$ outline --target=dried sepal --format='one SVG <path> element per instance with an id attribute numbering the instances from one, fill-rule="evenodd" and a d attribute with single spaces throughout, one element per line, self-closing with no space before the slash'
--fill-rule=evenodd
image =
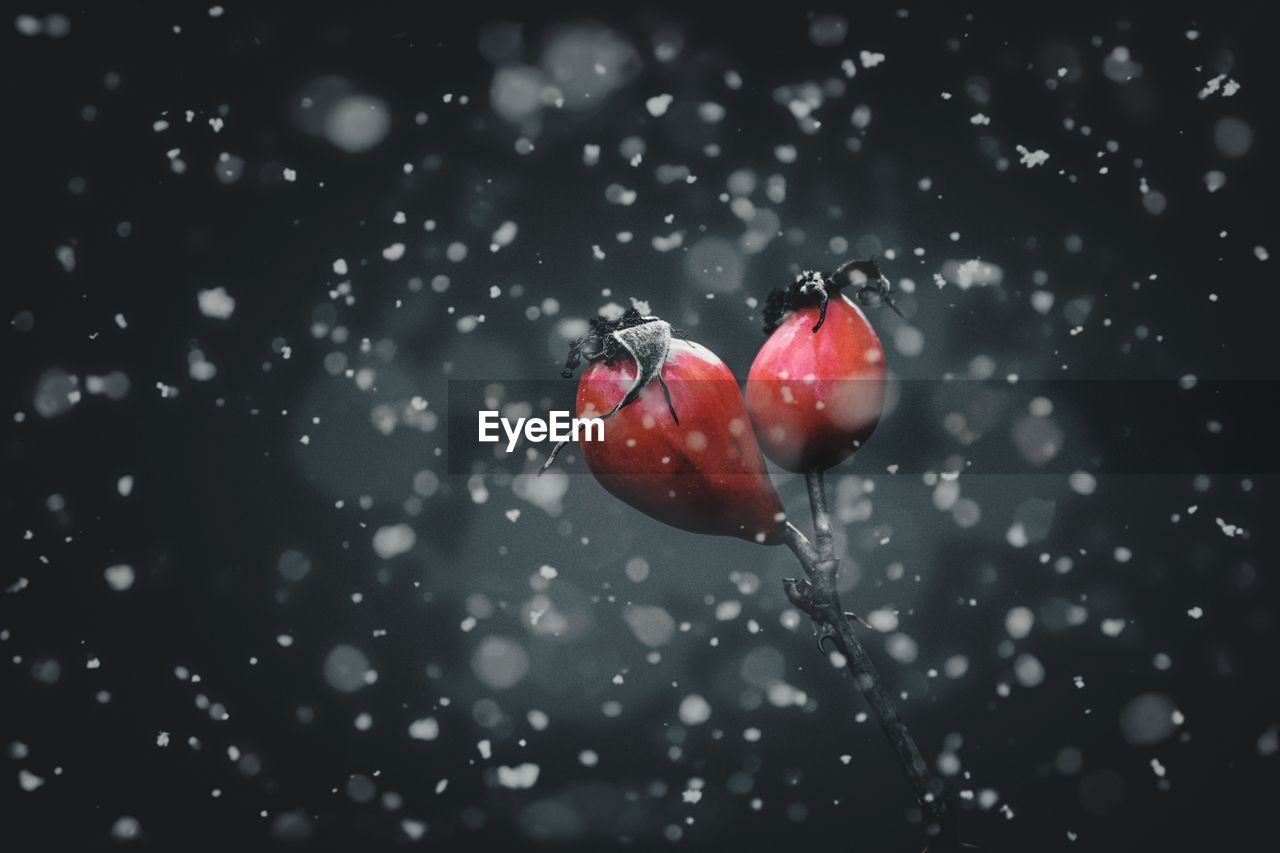
<path id="1" fill-rule="evenodd" d="M 767 296 L 764 312 L 764 334 L 771 335 L 789 313 L 803 307 L 818 305 L 820 309 L 818 320 L 811 330 L 815 334 L 824 324 L 829 300 L 847 287 L 852 287 L 855 299 L 864 306 L 872 306 L 884 303 L 901 316 L 901 312 L 889 297 L 890 283 L 881 271 L 877 261 L 873 259 L 848 261 L 828 276 L 815 271 L 804 271 L 787 287 L 773 289 Z"/>
<path id="2" fill-rule="evenodd" d="M 601 416 L 602 420 L 609 419 L 640 396 L 650 383 L 656 380 L 661 387 L 673 420 L 678 426 L 679 418 L 672 402 L 670 391 L 660 375 L 670 352 L 673 330 L 669 323 L 651 315 L 644 315 L 633 306 L 615 320 L 599 317 L 591 321 L 588 333 L 572 343 L 562 376 L 568 379 L 583 360 L 592 361 L 602 360 L 610 366 L 624 354 L 630 357 L 637 366 L 636 374 L 628 390 L 610 412 Z M 540 471 L 544 471 L 551 465 L 566 442 L 561 441 L 553 447 Z"/>

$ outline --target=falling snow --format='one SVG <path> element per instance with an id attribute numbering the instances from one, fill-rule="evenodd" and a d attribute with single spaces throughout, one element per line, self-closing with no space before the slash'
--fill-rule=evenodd
<path id="1" fill-rule="evenodd" d="M 14 713 L 6 733 L 10 837 L 37 826 L 43 846 L 265 838 L 280 845 L 332 844 L 746 850 L 787 837 L 919 850 L 920 820 L 837 650 L 781 592 L 796 566 L 787 550 L 666 528 L 615 499 L 574 444 L 544 473 L 545 447 L 469 448 L 476 408 L 518 418 L 573 406 L 575 385 L 557 372 L 595 314 L 656 313 L 746 378 L 770 288 L 851 258 L 878 258 L 891 298 L 847 289 L 879 336 L 892 380 L 884 419 L 853 459 L 827 472 L 843 602 L 961 819 L 990 848 L 1109 850 L 1131 825 L 1173 834 L 1202 810 L 1223 809 L 1222 832 L 1251 818 L 1241 804 L 1266 792 L 1280 748 L 1280 711 L 1268 701 L 1274 639 L 1270 412 L 1271 221 L 1259 171 L 1269 160 L 1266 30 L 1209 5 L 1174 28 L 1144 12 L 1016 29 L 991 16 L 891 6 L 841 13 L 760 7 L 732 24 L 698 12 L 488 15 L 461 26 L 434 10 L 421 22 L 372 5 L 345 16 L 275 15 L 230 3 L 149 21 L 89 7 L 13 14 L 13 223 L 9 227 L 10 429 L 5 474 L 9 539 L 0 626 Z M 773 479 L 793 523 L 809 531 L 803 476 L 776 470 Z M 701 431 L 681 446 L 707 451 Z"/>

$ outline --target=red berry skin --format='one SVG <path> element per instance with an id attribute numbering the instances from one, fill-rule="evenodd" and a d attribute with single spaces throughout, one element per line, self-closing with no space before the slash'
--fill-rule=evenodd
<path id="1" fill-rule="evenodd" d="M 605 440 L 580 442 L 587 465 L 607 491 L 651 517 L 675 527 L 699 533 L 732 536 L 763 544 L 780 544 L 786 515 L 771 483 L 736 381 L 728 367 L 709 349 L 676 338 L 660 375 L 668 387 L 679 424 L 672 416 L 659 381 L 650 382 L 638 398 L 604 423 Z M 578 381 L 577 417 L 600 416 L 611 411 L 632 383 L 637 371 L 633 359 L 623 356 L 610 367 L 602 359 L 589 364 Z"/>
<path id="2" fill-rule="evenodd" d="M 884 407 L 886 366 L 883 345 L 860 309 L 841 294 L 829 300 L 826 319 L 816 333 L 812 330 L 819 320 L 820 308 L 815 305 L 796 310 L 779 325 L 761 348 L 749 372 L 745 401 L 756 433 L 765 454 L 778 466 L 794 472 L 828 469 L 852 455 L 874 432 Z"/>

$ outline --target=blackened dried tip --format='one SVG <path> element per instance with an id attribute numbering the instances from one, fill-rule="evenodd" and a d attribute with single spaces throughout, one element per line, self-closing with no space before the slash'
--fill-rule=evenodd
<path id="1" fill-rule="evenodd" d="M 883 274 L 876 259 L 850 260 L 826 277 L 815 271 L 803 271 L 787 288 L 776 288 L 768 294 L 763 314 L 765 336 L 771 335 L 789 313 L 804 307 L 820 305 L 819 319 L 811 331 L 815 333 L 824 325 L 829 300 L 847 287 L 855 287 L 855 297 L 859 303 L 868 306 L 884 303 L 901 316 L 900 312 L 889 297 L 890 282 Z"/>
<path id="2" fill-rule="evenodd" d="M 591 360 L 601 358 L 611 367 L 619 356 L 625 351 L 611 335 L 618 331 L 658 320 L 658 317 L 642 315 L 635 307 L 626 310 L 616 319 L 610 319 L 600 316 L 590 320 L 587 334 L 577 339 L 570 344 L 565 366 L 561 373 L 562 378 L 571 378 L 584 359 Z"/>

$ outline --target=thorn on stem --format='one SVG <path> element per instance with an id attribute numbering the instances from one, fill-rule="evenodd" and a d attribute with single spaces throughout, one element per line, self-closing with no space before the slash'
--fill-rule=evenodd
<path id="1" fill-rule="evenodd" d="M 869 630 L 874 630 L 872 626 L 855 613 L 851 611 L 845 611 L 844 615 L 855 620 L 863 627 Z"/>

